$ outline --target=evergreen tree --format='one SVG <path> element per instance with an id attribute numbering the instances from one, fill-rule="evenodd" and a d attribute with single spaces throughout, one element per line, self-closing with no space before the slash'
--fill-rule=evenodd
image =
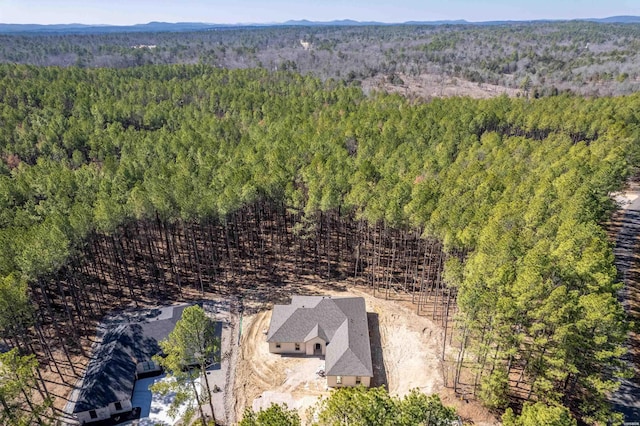
<path id="1" fill-rule="evenodd" d="M 201 307 L 194 305 L 184 309 L 181 319 L 176 324 L 175 328 L 169 335 L 167 339 L 159 342 L 164 355 L 153 358 L 168 372 L 168 380 L 157 383 L 154 387 L 153 391 L 163 395 L 173 392 L 177 393 L 170 407 L 170 414 L 176 415 L 181 405 L 186 403 L 188 408 L 184 418 L 189 419 L 193 416 L 195 408 L 199 411 L 202 424 L 208 424 L 202 405 L 208 403 L 215 422 L 215 414 L 211 397 L 211 390 L 207 379 L 206 370 L 207 366 L 215 362 L 219 362 L 218 355 L 220 342 L 214 333 L 214 324 L 206 315 Z"/>
<path id="2" fill-rule="evenodd" d="M 23 356 L 19 355 L 18 350 L 14 348 L 8 352 L 0 354 L 0 407 L 0 422 L 7 425 L 26 426 L 35 424 L 45 426 L 54 423 L 51 412 L 52 402 L 49 398 L 39 402 L 34 402 L 34 391 L 37 387 L 36 373 L 37 361 L 34 355 Z"/>
<path id="3" fill-rule="evenodd" d="M 299 415 L 295 410 L 290 410 L 286 404 L 281 405 L 275 403 L 265 410 L 260 410 L 257 414 L 248 408 L 245 412 L 243 417 L 238 426 L 300 426 L 301 422 Z"/>

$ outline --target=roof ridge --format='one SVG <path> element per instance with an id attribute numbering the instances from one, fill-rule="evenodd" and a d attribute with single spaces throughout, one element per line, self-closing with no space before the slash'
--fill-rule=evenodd
<path id="1" fill-rule="evenodd" d="M 345 350 L 340 356 L 338 360 L 342 359 L 347 352 L 349 352 L 355 356 L 360 362 L 365 369 L 366 369 L 366 364 L 363 360 L 356 352 L 352 350 L 350 343 L 351 343 L 350 329 L 349 318 L 347 318 L 346 320 L 345 318 L 346 325 L 347 341 L 348 343 Z M 342 328 L 342 323 L 341 326 Z"/>
<path id="2" fill-rule="evenodd" d="M 349 347 L 349 351 L 359 360 L 362 366 L 366 369 L 366 364 L 360 356 Z"/>
<path id="3" fill-rule="evenodd" d="M 346 349 L 349 349 L 349 344 L 348 346 L 349 340 L 349 319 L 347 316 L 344 321 L 340 323 L 340 324 L 336 329 L 334 336 L 335 336 L 342 327 L 345 326 L 346 331 L 345 329 L 347 340 L 347 346 L 345 346 L 345 350 L 343 351 L 338 359 L 346 352 Z"/>
<path id="4" fill-rule="evenodd" d="M 297 315 L 303 315 L 307 312 L 311 312 L 315 316 L 328 306 L 337 310 L 337 312 L 334 312 L 333 318 L 347 320 L 349 316 L 336 302 L 332 297 L 324 296 L 293 296 L 298 300 L 302 298 L 316 299 L 317 303 L 312 306 L 297 306 L 292 304 L 288 305 L 274 305 L 270 326 L 267 336 L 267 342 L 291 325 L 290 320 Z M 325 340 L 329 339 L 329 333 L 335 333 L 331 325 L 327 328 L 321 319 L 315 319 L 309 329 L 304 329 L 304 335 L 307 336 L 313 329 L 316 325 L 321 330 Z M 283 310 L 286 315 L 284 318 L 281 318 L 279 324 L 274 321 L 274 315 L 276 312 L 276 307 L 278 311 Z M 295 308 L 292 310 L 288 311 L 287 308 Z M 278 328 L 272 329 L 274 325 Z"/>

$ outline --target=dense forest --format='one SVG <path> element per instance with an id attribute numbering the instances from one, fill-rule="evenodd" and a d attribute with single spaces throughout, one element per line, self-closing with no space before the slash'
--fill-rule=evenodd
<path id="1" fill-rule="evenodd" d="M 90 67 L 125 67 L 149 64 L 204 64 L 231 69 L 257 67 L 280 71 L 293 70 L 303 74 L 311 74 L 324 80 L 331 78 L 344 79 L 355 83 L 381 74 L 402 85 L 401 75 L 415 76 L 423 74 L 457 77 L 481 85 L 486 83 L 511 88 L 521 89 L 536 96 L 552 95 L 568 91 L 589 96 L 629 94 L 640 90 L 640 75 L 638 71 L 640 44 L 640 24 L 611 24 L 584 22 L 536 22 L 495 25 L 423 25 L 361 26 L 234 28 L 178 33 L 169 32 L 147 33 L 126 32 L 105 34 L 46 34 L 0 35 L 0 63 Z"/>
<path id="2" fill-rule="evenodd" d="M 325 278 L 357 277 L 380 292 L 409 292 L 421 309 L 446 324 L 456 310 L 455 341 L 458 347 L 456 383 L 463 369 L 474 371 L 474 391 L 491 409 L 502 410 L 519 401 L 538 401 L 550 406 L 563 405 L 586 422 L 606 421 L 610 415 L 607 397 L 623 369 L 619 361 L 628 324 L 616 296 L 619 287 L 610 244 L 601 225 L 617 207 L 608 195 L 621 187 L 638 162 L 640 95 L 587 99 L 566 95 L 535 99 L 437 99 L 427 103 L 379 93 L 365 96 L 360 89 L 341 81 L 260 69 L 228 70 L 201 64 L 104 69 L 0 65 L 0 304 L 0 331 L 6 344 L 37 355 L 42 363 L 52 363 L 51 350 L 59 345 L 66 353 L 83 350 L 73 343 L 92 332 L 90 320 L 101 317 L 115 301 L 164 300 L 191 291 L 276 299 L 287 275 L 317 274 Z"/>

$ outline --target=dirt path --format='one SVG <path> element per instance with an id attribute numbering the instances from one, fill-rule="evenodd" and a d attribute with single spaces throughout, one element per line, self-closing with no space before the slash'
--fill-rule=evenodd
<path id="1" fill-rule="evenodd" d="M 239 348 L 237 344 L 238 328 L 238 301 L 234 299 L 230 303 L 229 317 L 230 319 L 229 326 L 230 328 L 228 350 L 221 355 L 228 361 L 228 368 L 226 372 L 225 384 L 224 389 L 229 390 L 224 393 L 224 412 L 227 425 L 233 425 L 237 423 L 236 419 L 235 402 L 235 385 L 237 364 L 239 355 Z"/>
<path id="2" fill-rule="evenodd" d="M 246 360 L 257 360 L 266 355 L 265 345 L 252 343 L 261 341 L 262 329 L 269 326 L 270 312 L 266 311 L 250 316 L 243 317 L 244 327 L 239 353 L 238 366 L 236 370 L 236 384 L 235 388 L 236 400 L 236 416 L 241 416 L 245 407 L 250 406 L 252 401 L 259 396 L 263 389 L 268 389 L 281 384 L 284 378 L 283 371 L 278 369 L 277 364 L 267 356 L 263 362 L 253 362 L 246 366 Z"/>
<path id="3" fill-rule="evenodd" d="M 614 252 L 618 272 L 623 281 L 624 286 L 620 293 L 621 302 L 633 321 L 640 321 L 640 278 L 638 250 L 638 242 L 640 234 L 640 185 L 634 181 L 627 190 L 615 197 L 622 207 L 622 211 L 618 219 L 619 223 L 613 225 L 618 227 Z M 628 379 L 620 379 L 621 384 L 619 389 L 611 398 L 614 410 L 621 412 L 625 415 L 625 422 L 640 422 L 640 335 L 632 330 L 627 344 L 629 351 L 624 358 L 627 363 L 635 372 L 635 377 Z"/>

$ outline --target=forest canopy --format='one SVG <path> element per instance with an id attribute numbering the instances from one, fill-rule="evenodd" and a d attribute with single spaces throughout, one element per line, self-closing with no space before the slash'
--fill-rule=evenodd
<path id="1" fill-rule="evenodd" d="M 640 88 L 638 67 L 640 47 L 640 24 L 601 23 L 572 21 L 568 22 L 517 22 L 488 25 L 459 24 L 455 25 L 422 25 L 418 24 L 347 26 L 284 26 L 232 28 L 185 32 L 121 32 L 102 34 L 62 33 L 0 34 L 0 63 L 14 63 L 44 66 L 112 67 L 117 68 L 156 64 L 188 64 L 199 63 L 229 69 L 260 67 L 270 70 L 293 71 L 323 79 L 336 78 L 357 84 L 377 76 L 385 76 L 393 84 L 402 87 L 404 77 L 414 77 L 424 74 L 461 79 L 478 85 L 491 84 L 505 88 L 518 89 L 537 97 L 567 92 L 591 96 L 628 94 L 637 92 Z"/>
<path id="2" fill-rule="evenodd" d="M 117 70 L 1 65 L 0 80 L 0 276 L 29 282 L 33 291 L 59 270 L 80 268 L 76 260 L 95 235 L 117 236 L 124 225 L 147 221 L 175 224 L 215 221 L 223 223 L 242 208 L 264 200 L 282 204 L 302 217 L 299 226 L 312 227 L 326 213 L 403 230 L 418 230 L 424 238 L 441 240 L 446 251 L 462 250 L 466 258 L 450 257 L 444 277 L 448 286 L 457 290 L 457 301 L 462 317 L 459 336 L 472 350 L 480 371 L 479 395 L 489 405 L 501 410 L 508 405 L 509 377 L 517 367 L 530 386 L 529 396 L 550 404 L 562 403 L 585 418 L 603 419 L 607 414 L 606 394 L 613 389 L 627 327 L 623 311 L 616 298 L 617 283 L 612 251 L 601 225 L 616 207 L 608 194 L 620 188 L 638 162 L 640 96 L 587 99 L 564 95 L 535 100 L 501 97 L 491 100 L 437 99 L 428 103 L 377 93 L 367 97 L 359 89 L 331 79 L 325 81 L 289 72 L 270 72 L 260 69 L 228 70 L 202 65 L 147 66 Z M 9 321 L 1 330 L 8 339 L 19 327 Z"/>

